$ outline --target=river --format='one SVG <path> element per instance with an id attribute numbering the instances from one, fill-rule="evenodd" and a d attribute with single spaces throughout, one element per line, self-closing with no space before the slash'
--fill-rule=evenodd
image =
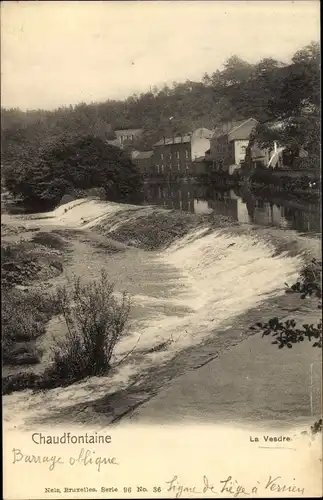
<path id="1" fill-rule="evenodd" d="M 287 193 L 265 194 L 245 188 L 226 189 L 183 182 L 181 183 L 145 184 L 144 191 L 144 203 L 157 205 L 171 209 L 176 209 L 198 214 L 214 213 L 229 216 L 238 222 L 290 229 L 306 233 L 319 233 L 321 228 L 320 205 L 318 199 L 305 199 L 292 197 Z"/>
<path id="2" fill-rule="evenodd" d="M 308 344 L 298 354 L 296 363 L 290 353 L 279 354 L 270 343 L 259 338 L 253 349 L 239 350 L 239 344 L 250 336 L 250 325 L 277 315 L 282 318 L 301 306 L 312 307 L 312 301 L 301 301 L 298 297 L 285 294 L 285 283 L 294 283 L 307 258 L 319 255 L 320 241 L 291 229 L 247 224 L 234 224 L 219 216 L 226 205 L 224 200 L 206 216 L 186 212 L 187 203 L 181 190 L 182 210 L 167 210 L 153 205 L 153 199 L 145 201 L 151 206 L 131 206 L 91 200 L 78 200 L 62 206 L 51 213 L 32 216 L 5 216 L 3 222 L 36 226 L 45 232 L 59 227 L 68 231 L 78 229 L 74 236 L 70 233 L 71 248 L 62 281 L 68 275 L 75 274 L 89 280 L 98 278 L 103 267 L 116 287 L 116 292 L 128 291 L 131 295 L 132 307 L 129 324 L 115 351 L 114 370 L 106 376 L 87 379 L 75 386 L 54 389 L 31 397 L 28 390 L 5 396 L 6 418 L 12 425 L 33 426 L 38 424 L 86 421 L 98 424 L 114 422 L 145 401 L 149 400 L 168 385 L 174 385 L 174 394 L 160 395 L 168 401 L 154 398 L 157 407 L 145 409 L 145 416 L 153 420 L 169 418 L 162 409 L 173 405 L 174 398 L 183 401 L 177 415 L 192 417 L 197 411 L 200 417 L 207 414 L 219 419 L 245 420 L 262 419 L 280 421 L 287 418 L 312 418 L 308 394 L 308 374 L 311 363 L 320 366 L 320 353 Z M 50 336 L 64 335 L 64 323 L 54 318 L 46 335 L 41 339 L 43 352 L 47 351 Z M 174 381 L 192 370 L 200 374 L 198 382 L 186 378 L 175 385 Z M 112 254 L 105 247 L 110 240 L 124 245 L 124 249 Z M 219 356 L 222 364 L 212 364 L 212 372 L 198 370 Z M 190 207 L 204 206 L 209 202 L 192 197 Z M 216 392 L 228 396 L 230 401 L 209 396 Z M 319 388 L 317 383 L 315 402 L 315 409 L 320 399 Z M 222 356 L 223 352 L 234 348 L 231 358 Z M 305 310 L 300 319 L 306 318 L 313 310 Z M 270 392 L 270 404 L 261 397 Z M 246 414 L 241 411 L 241 403 L 249 410 Z M 317 319 L 317 305 L 313 304 L 315 315 L 313 322 Z M 267 377 L 269 368 L 276 378 Z M 199 387 L 198 395 L 193 391 L 192 387 Z M 280 382 L 281 390 L 275 390 Z"/>

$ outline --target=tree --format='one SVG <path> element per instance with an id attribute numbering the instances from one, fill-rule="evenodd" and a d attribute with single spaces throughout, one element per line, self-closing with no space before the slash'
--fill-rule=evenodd
<path id="1" fill-rule="evenodd" d="M 303 342 L 306 338 L 313 343 L 313 347 L 322 348 L 322 321 L 319 321 L 317 325 L 311 324 L 305 324 L 300 328 L 296 328 L 296 321 L 293 319 L 288 320 L 284 323 L 280 322 L 278 317 L 270 319 L 267 323 L 256 323 L 257 327 L 264 329 L 263 336 L 269 335 L 273 335 L 275 338 L 272 343 L 277 345 L 280 349 L 286 346 L 290 349 L 293 344 Z M 318 309 L 322 309 L 322 289 L 321 285 L 322 275 L 322 262 L 314 259 L 301 271 L 300 277 L 296 283 L 290 286 L 287 285 L 287 293 L 296 293 L 300 294 L 301 299 L 306 299 L 306 297 L 315 297 L 319 300 Z"/>
<path id="2" fill-rule="evenodd" d="M 308 152 L 308 157 L 301 160 L 303 167 L 319 172 L 320 165 L 320 63 L 319 58 L 320 50 L 319 45 L 314 42 L 300 50 L 294 55 L 292 65 L 282 67 L 275 61 L 266 60 L 256 66 L 256 72 L 254 76 L 254 85 L 259 90 L 263 108 L 269 120 L 275 123 L 261 123 L 256 129 L 250 141 L 251 146 L 255 141 L 263 147 L 272 146 L 274 141 L 285 147 L 289 153 L 291 166 L 299 155 L 301 148 Z M 257 90 L 253 98 L 253 102 L 257 102 Z"/>
<path id="3" fill-rule="evenodd" d="M 297 51 L 294 55 L 292 59 L 293 64 L 294 63 L 305 63 L 309 62 L 314 61 L 318 64 L 320 64 L 320 45 L 318 42 L 312 41 L 310 44 Z"/>
<path id="4" fill-rule="evenodd" d="M 224 64 L 224 70 L 222 71 L 221 78 L 222 83 L 226 86 L 243 82 L 247 80 L 251 75 L 253 70 L 253 66 L 249 63 L 243 60 L 236 55 L 229 58 Z"/>
<path id="5" fill-rule="evenodd" d="M 76 138 L 71 135 L 57 138 L 43 145 L 39 152 L 38 156 L 26 159 L 24 163 L 18 162 L 6 167 L 4 173 L 6 188 L 15 195 L 21 196 L 27 205 L 36 208 L 41 207 L 47 209 L 56 205 L 64 195 L 75 189 L 89 189 L 95 187 L 104 187 L 108 196 L 116 201 L 132 201 L 140 189 L 140 175 L 136 168 L 131 162 L 129 157 L 120 149 L 105 143 L 101 138 L 91 136 Z"/>
<path id="6" fill-rule="evenodd" d="M 153 87 L 150 91 L 131 96 L 123 101 L 109 100 L 104 102 L 62 107 L 53 111 L 37 110 L 23 112 L 18 109 L 10 109 L 2 110 L 2 118 L 3 144 L 2 161 L 10 163 L 13 159 L 32 147 L 37 151 L 43 142 L 68 134 L 73 134 L 79 136 L 94 135 L 104 139 L 112 138 L 114 129 L 139 127 L 144 129 L 145 133 L 144 147 L 149 150 L 155 142 L 168 133 L 169 117 L 173 116 L 181 125 L 181 130 L 186 131 L 202 126 L 213 127 L 216 123 L 253 117 L 262 122 L 295 114 L 301 115 L 305 109 L 314 108 L 319 115 L 320 103 L 320 78 L 319 45 L 314 42 L 295 53 L 291 64 L 285 65 L 270 57 L 263 59 L 255 64 L 251 64 L 236 55 L 232 56 L 225 62 L 222 70 L 218 69 L 203 76 L 200 81 L 174 82 L 173 86 L 165 85 L 161 88 Z M 16 133 L 19 137 L 20 152 L 17 146 Z"/>
<path id="7" fill-rule="evenodd" d="M 249 327 L 253 330 L 260 328 L 263 332 L 262 337 L 271 335 L 273 338 L 272 344 L 277 345 L 280 350 L 285 347 L 292 348 L 294 344 L 304 342 L 306 339 L 312 343 L 313 347 L 322 349 L 322 319 L 320 314 L 320 318 L 316 324 L 303 324 L 300 328 L 295 319 L 289 319 L 284 322 L 280 321 L 278 317 L 271 318 L 268 322 L 264 323 L 259 322 L 256 325 Z M 301 299 L 306 299 L 306 297 L 315 297 L 318 301 L 318 309 L 322 310 L 322 262 L 312 258 L 312 261 L 303 269 L 297 282 L 287 288 L 286 292 L 291 293 L 296 293 L 300 294 Z M 312 432 L 315 433 L 322 430 L 322 419 L 319 419 L 312 427 Z"/>

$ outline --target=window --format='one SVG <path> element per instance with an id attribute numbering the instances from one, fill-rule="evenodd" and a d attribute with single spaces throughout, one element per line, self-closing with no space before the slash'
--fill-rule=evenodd
<path id="1" fill-rule="evenodd" d="M 161 158 L 163 161 L 164 157 L 164 154 L 162 152 L 161 154 Z"/>
<path id="2" fill-rule="evenodd" d="M 247 150 L 246 146 L 241 146 L 241 151 L 242 153 L 246 153 L 246 148 Z"/>
<path id="3" fill-rule="evenodd" d="M 189 151 L 187 148 L 185 152 L 185 157 L 188 158 L 189 158 Z"/>
<path id="4" fill-rule="evenodd" d="M 178 151 L 176 151 L 176 158 L 179 159 L 180 157 L 180 152 Z"/>

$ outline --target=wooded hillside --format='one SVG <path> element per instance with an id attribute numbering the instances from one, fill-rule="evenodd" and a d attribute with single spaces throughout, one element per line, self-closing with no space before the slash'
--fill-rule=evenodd
<path id="1" fill-rule="evenodd" d="M 53 111 L 35 110 L 24 112 L 18 109 L 2 109 L 2 138 L 6 144 L 3 151 L 3 161 L 11 160 L 15 150 L 26 144 L 37 149 L 42 142 L 64 135 L 97 135 L 105 139 L 113 139 L 114 135 L 113 130 L 118 128 L 143 127 L 145 137 L 135 146 L 139 149 L 147 149 L 162 136 L 177 133 L 184 133 L 201 126 L 212 128 L 227 121 L 253 117 L 261 122 L 298 112 L 307 104 L 319 109 L 320 102 L 320 48 L 318 43 L 314 42 L 295 53 L 290 66 L 268 57 L 252 65 L 235 55 L 224 63 L 223 69 L 204 75 L 201 81 L 174 82 L 171 87 L 153 88 L 149 92 L 133 95 L 123 101 L 109 100 L 104 102 L 87 104 L 81 103 L 75 106 L 62 107 Z"/>

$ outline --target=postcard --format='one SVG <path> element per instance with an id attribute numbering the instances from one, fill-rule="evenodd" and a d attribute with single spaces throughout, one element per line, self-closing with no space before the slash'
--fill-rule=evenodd
<path id="1" fill-rule="evenodd" d="M 322 497 L 322 293 L 320 158 L 320 34 L 318 1 L 41 1 L 1 2 L 1 47 L 1 209 L 3 460 L 5 500 L 176 498 L 257 498 Z"/>

